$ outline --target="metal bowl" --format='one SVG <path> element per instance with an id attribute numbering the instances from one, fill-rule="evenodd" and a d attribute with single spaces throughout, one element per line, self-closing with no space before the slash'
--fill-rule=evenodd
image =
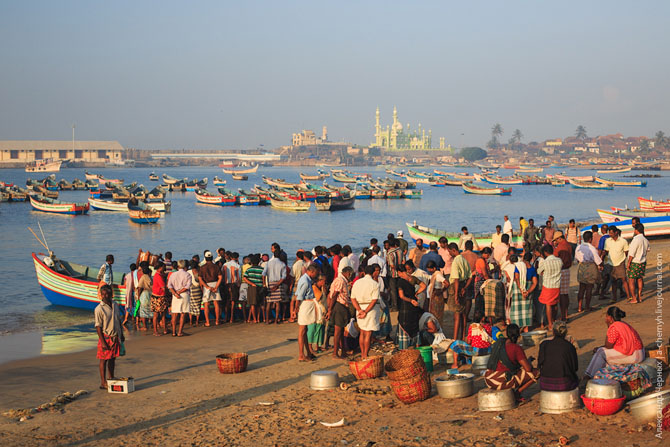
<path id="1" fill-rule="evenodd" d="M 314 390 L 325 390 L 334 389 L 339 386 L 339 377 L 337 371 L 322 370 L 320 371 L 316 371 L 311 374 L 310 381 L 310 388 Z"/>
<path id="2" fill-rule="evenodd" d="M 575 390 L 567 391 L 558 391 L 560 392 L 542 390 L 540 394 L 540 412 L 548 414 L 558 414 L 573 411 L 579 409 L 581 405 L 580 392 L 578 388 L 573 389 Z"/>
<path id="3" fill-rule="evenodd" d="M 487 369 L 487 364 L 490 357 L 490 355 L 485 355 L 481 356 L 473 356 L 472 359 L 472 365 L 471 367 L 472 371 L 476 372 L 483 371 Z"/>
<path id="4" fill-rule="evenodd" d="M 663 362 L 654 358 L 649 357 L 639 364 L 644 369 L 648 376 L 653 386 L 657 386 L 657 380 L 659 371 L 657 362 Z M 661 374 L 661 382 L 660 386 L 663 387 L 663 379 Z M 660 371 L 662 372 L 662 363 Z"/>
<path id="5" fill-rule="evenodd" d="M 622 397 L 622 393 L 620 384 L 618 381 L 606 379 L 593 379 L 588 381 L 585 392 L 585 397 L 593 399 L 617 399 Z"/>
<path id="6" fill-rule="evenodd" d="M 512 389 L 500 390 L 495 390 L 487 388 L 478 391 L 478 401 L 479 411 L 505 411 L 514 408 L 516 404 L 514 393 Z"/>
<path id="7" fill-rule="evenodd" d="M 526 333 L 521 333 L 524 346 L 532 346 L 539 345 L 547 336 L 547 330 L 533 330 L 535 331 L 530 331 Z"/>
<path id="8" fill-rule="evenodd" d="M 628 403 L 632 415 L 637 422 L 643 423 L 656 421 L 659 408 L 662 409 L 670 403 L 670 390 L 659 391 L 633 400 Z"/>
<path id="9" fill-rule="evenodd" d="M 461 398 L 471 396 L 474 392 L 474 374 L 468 373 L 460 373 L 458 374 L 448 374 L 440 376 L 435 379 L 438 395 L 443 398 Z"/>

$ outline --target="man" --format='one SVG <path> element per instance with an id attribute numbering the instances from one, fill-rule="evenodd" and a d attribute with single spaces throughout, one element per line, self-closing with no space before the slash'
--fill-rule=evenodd
<path id="1" fill-rule="evenodd" d="M 135 284 L 137 281 L 137 265 L 134 263 L 130 263 L 130 272 L 124 275 L 124 282 L 126 295 L 125 298 L 125 314 L 124 319 L 122 324 L 125 326 L 129 318 L 133 314 L 135 307 Z"/>
<path id="2" fill-rule="evenodd" d="M 165 265 L 166 271 L 166 273 L 169 273 L 173 271 L 173 265 L 174 263 L 172 259 L 173 255 L 171 251 L 166 251 L 163 257 L 162 261 Z"/>
<path id="3" fill-rule="evenodd" d="M 215 318 L 215 325 L 219 325 L 221 310 L 220 306 L 221 298 L 219 287 L 222 281 L 222 274 L 220 269 L 217 265 L 213 263 L 213 256 L 210 250 L 204 252 L 204 259 L 205 263 L 201 267 L 199 281 L 203 291 L 204 312 L 206 321 L 205 326 L 210 328 L 209 307 L 209 303 L 214 302 Z"/>
<path id="4" fill-rule="evenodd" d="M 607 258 L 607 264 L 611 265 L 612 299 L 609 304 L 614 304 L 618 299 L 619 290 L 622 281 L 624 286 L 624 292 L 629 300 L 631 296 L 626 278 L 626 267 L 625 262 L 629 246 L 626 240 L 620 236 L 620 230 L 615 227 L 609 227 L 609 236 L 604 245 L 604 254 Z"/>
<path id="5" fill-rule="evenodd" d="M 285 281 L 287 276 L 286 265 L 281 261 L 280 257 L 281 249 L 278 243 L 272 243 L 271 249 L 273 256 L 268 262 L 264 268 L 263 275 L 266 286 L 268 289 L 268 294 L 266 298 L 266 324 L 270 324 L 270 312 L 273 304 L 275 308 L 275 324 L 281 323 L 281 317 L 280 310 L 282 294 L 281 284 Z"/>
<path id="6" fill-rule="evenodd" d="M 351 258 L 349 256 L 351 253 L 351 249 L 346 245 L 341 248 L 340 255 L 341 257 L 338 265 L 336 278 L 340 275 L 343 269 L 347 267 L 353 267 L 351 262 Z"/>
<path id="7" fill-rule="evenodd" d="M 98 337 L 97 354 L 99 361 L 99 371 L 101 380 L 100 389 L 107 389 L 107 381 L 105 373 L 107 369 L 110 379 L 114 378 L 115 358 L 119 356 L 121 343 L 125 341 L 121 325 L 120 313 L 118 305 L 112 301 L 113 292 L 110 285 L 105 284 L 100 287 L 100 295 L 101 301 L 94 311 L 94 315 L 95 325 Z"/>
<path id="8" fill-rule="evenodd" d="M 328 253 L 331 259 L 331 264 L 333 268 L 334 272 L 334 277 L 326 283 L 330 284 L 337 275 L 339 271 L 339 263 L 342 257 L 341 254 L 342 247 L 340 244 L 336 244 L 328 249 Z"/>
<path id="9" fill-rule="evenodd" d="M 371 238 L 370 241 L 370 245 L 369 249 L 373 251 L 374 251 L 374 247 L 378 247 L 378 240 L 375 238 Z"/>
<path id="10" fill-rule="evenodd" d="M 367 265 L 376 264 L 380 266 L 381 270 L 381 276 L 385 278 L 387 270 L 386 267 L 386 261 L 380 255 L 381 248 L 378 246 L 374 246 L 372 249 L 373 254 L 368 261 Z"/>
<path id="11" fill-rule="evenodd" d="M 250 260 L 251 266 L 247 267 L 242 276 L 242 279 L 247 286 L 247 302 L 249 306 L 249 314 L 247 322 L 250 323 L 259 323 L 260 319 L 259 313 L 263 315 L 263 298 L 262 294 L 263 284 L 263 268 L 259 266 L 260 260 L 260 256 L 256 255 L 251 255 Z"/>
<path id="12" fill-rule="evenodd" d="M 365 277 L 356 281 L 352 288 L 351 295 L 351 300 L 356 312 L 357 320 L 360 331 L 359 341 L 362 359 L 367 359 L 370 347 L 372 332 L 380 330 L 380 321 L 381 311 L 379 303 L 380 299 L 379 284 L 373 277 L 376 267 L 372 265 L 365 266 Z"/>
<path id="13" fill-rule="evenodd" d="M 469 241 L 473 243 L 474 250 L 480 251 L 480 248 L 474 236 L 470 234 L 467 227 L 463 226 L 461 230 L 461 235 L 459 236 L 459 240 L 458 244 L 459 250 L 463 251 L 465 246 L 465 242 Z"/>
<path id="14" fill-rule="evenodd" d="M 463 339 L 466 321 L 465 306 L 466 290 L 472 285 L 473 279 L 469 265 L 466 259 L 460 254 L 456 243 L 449 243 L 448 248 L 450 255 L 453 259 L 449 277 L 448 306 L 454 313 L 454 340 Z"/>
<path id="15" fill-rule="evenodd" d="M 553 244 L 556 250 L 554 252 L 558 258 L 560 258 L 562 262 L 560 289 L 559 299 L 560 305 L 561 320 L 567 322 L 568 320 L 569 295 L 570 279 L 570 269 L 573 260 L 572 253 L 572 248 L 566 240 L 562 231 L 555 231 L 553 237 Z"/>
<path id="16" fill-rule="evenodd" d="M 601 281 L 598 289 L 595 294 L 598 295 L 599 293 L 601 300 L 610 298 L 607 295 L 607 291 L 611 278 L 611 267 L 606 261 L 603 265 L 603 269 L 601 273 Z M 604 246 L 608 238 L 609 240 L 609 228 L 607 224 L 602 224 L 600 228 L 600 236 L 597 247 L 600 256 L 603 260 L 605 259 Z"/>
<path id="17" fill-rule="evenodd" d="M 226 257 L 230 259 L 223 265 L 222 270 L 223 277 L 222 280 L 225 286 L 225 289 L 230 300 L 230 323 L 234 323 L 234 312 L 239 302 L 239 296 L 241 281 L 241 267 L 237 261 L 239 257 L 238 253 L 226 252 Z"/>
<path id="18" fill-rule="evenodd" d="M 474 281 L 475 263 L 479 257 L 473 251 L 473 240 L 467 240 L 464 244 L 464 249 L 461 255 L 468 263 L 470 270 L 473 275 L 473 279 L 470 286 L 466 289 L 465 294 L 465 309 L 464 314 L 467 322 L 474 298 L 475 298 Z"/>
<path id="19" fill-rule="evenodd" d="M 177 263 L 178 271 L 171 274 L 168 280 L 167 286 L 171 293 L 172 297 L 171 303 L 172 323 L 172 336 L 184 336 L 183 329 L 186 315 L 190 313 L 190 291 L 192 283 L 192 276 L 186 270 L 186 260 L 179 260 Z M 179 319 L 179 327 L 177 332 L 177 319 Z"/>
<path id="20" fill-rule="evenodd" d="M 346 244 L 343 248 L 345 248 L 349 254 L 348 255 L 349 260 L 349 264 L 355 272 L 357 272 L 360 264 L 360 260 L 359 257 L 354 254 L 352 249 L 350 245 Z"/>
<path id="21" fill-rule="evenodd" d="M 542 249 L 542 260 L 539 265 L 537 272 L 542 276 L 542 290 L 539 297 L 539 301 L 546 306 L 546 311 L 549 331 L 553 330 L 553 325 L 557 315 L 557 307 L 559 300 L 561 281 L 561 273 L 563 264 L 561 259 L 553 255 L 554 249 L 549 245 L 545 245 Z"/>
<path id="22" fill-rule="evenodd" d="M 579 283 L 578 302 L 578 312 L 595 310 L 590 306 L 592 290 L 596 283 L 602 269 L 602 261 L 596 248 L 591 244 L 592 238 L 592 231 L 585 231 L 583 235 L 582 242 L 575 250 L 575 261 L 579 262 L 577 278 Z"/>
<path id="23" fill-rule="evenodd" d="M 351 318 L 350 312 L 351 300 L 349 294 L 349 283 L 353 277 L 354 271 L 352 267 L 348 266 L 343 268 L 338 276 L 333 282 L 330 289 L 328 301 L 328 310 L 326 318 L 334 327 L 333 346 L 333 358 L 340 359 L 345 358 L 344 335 L 344 328 L 349 322 Z"/>
<path id="24" fill-rule="evenodd" d="M 539 230 L 534 224 L 534 219 L 530 218 L 528 222 L 528 226 L 523 230 L 522 235 L 524 243 L 524 253 L 533 253 L 538 246 L 540 241 L 540 235 Z"/>
<path id="25" fill-rule="evenodd" d="M 496 225 L 496 232 L 492 234 L 492 236 L 491 247 L 494 248 L 501 243 L 502 233 L 502 226 L 500 225 Z"/>
<path id="26" fill-rule="evenodd" d="M 419 238 L 416 241 L 416 246 L 409 251 L 408 258 L 410 261 L 411 259 L 415 266 L 420 266 L 422 257 L 428 252 L 423 245 L 423 239 Z"/>
<path id="27" fill-rule="evenodd" d="M 390 248 L 386 255 L 387 273 L 389 279 L 388 286 L 391 308 L 396 310 L 398 307 L 398 291 L 397 287 L 398 275 L 398 271 L 402 269 L 404 270 L 404 257 L 400 248 L 400 244 L 398 240 L 394 238 L 395 239 L 389 241 Z"/>
<path id="28" fill-rule="evenodd" d="M 301 249 L 296 252 L 296 260 L 291 269 L 291 274 L 294 283 L 292 289 L 291 314 L 289 322 L 294 322 L 297 317 L 297 302 L 296 297 L 297 289 L 297 285 L 300 279 L 305 272 L 309 264 L 305 262 L 304 257 L 305 252 Z"/>
<path id="29" fill-rule="evenodd" d="M 444 266 L 444 261 L 438 252 L 438 247 L 437 242 L 431 241 L 429 244 L 429 250 L 422 256 L 418 267 L 422 270 L 428 271 L 427 268 L 428 263 L 433 261 L 438 269 L 442 269 Z"/>
<path id="30" fill-rule="evenodd" d="M 505 215 L 504 218 L 503 230 L 503 234 L 507 234 L 509 236 L 510 240 L 513 238 L 513 229 L 512 224 L 507 215 Z"/>
<path id="31" fill-rule="evenodd" d="M 98 283 L 103 282 L 106 284 L 111 286 L 113 282 L 113 275 L 112 266 L 114 263 L 114 256 L 109 253 L 106 257 L 106 261 L 100 268 L 97 277 Z"/>
<path id="32" fill-rule="evenodd" d="M 529 226 L 529 222 L 523 217 L 520 217 L 520 230 L 519 234 L 522 235 L 527 227 Z"/>
<path id="33" fill-rule="evenodd" d="M 299 352 L 299 361 L 304 362 L 313 360 L 317 357 L 312 352 L 307 339 L 307 328 L 310 324 L 314 324 L 317 320 L 316 316 L 315 297 L 312 285 L 314 280 L 320 273 L 318 266 L 312 264 L 308 266 L 306 272 L 299 280 L 296 292 L 296 299 L 298 303 L 298 318 L 299 332 L 298 336 Z"/>
<path id="34" fill-rule="evenodd" d="M 501 242 L 493 250 L 492 255 L 498 265 L 502 265 L 506 258 L 510 247 L 509 242 L 510 244 L 510 236 L 507 234 L 503 234 L 501 238 Z"/>
<path id="35" fill-rule="evenodd" d="M 408 245 L 409 245 L 407 241 L 403 238 L 404 235 L 402 230 L 398 230 L 400 231 L 397 231 L 397 235 L 396 239 L 399 243 L 399 247 L 402 253 L 403 259 L 406 259 L 407 256 L 409 251 Z"/>
<path id="36" fill-rule="evenodd" d="M 411 260 L 407 260 L 404 264 L 405 272 L 411 276 L 416 278 L 427 287 L 430 283 L 431 275 L 424 271 L 420 269 L 416 268 L 415 264 Z M 428 300 L 426 293 L 426 289 L 420 292 L 421 288 L 419 284 L 415 285 L 416 298 L 419 304 L 419 307 L 425 310 L 427 309 Z"/>
<path id="37" fill-rule="evenodd" d="M 545 226 L 542 231 L 542 244 L 545 245 L 552 245 L 553 247 L 553 240 L 555 229 L 552 225 L 552 221 L 551 220 L 547 220 Z"/>
<path id="38" fill-rule="evenodd" d="M 451 266 L 453 261 L 453 257 L 450 253 L 448 239 L 443 236 L 439 238 L 438 242 L 440 246 L 438 253 L 441 257 L 445 265 L 442 268 L 442 272 L 445 277 L 449 277 L 451 270 Z"/>
<path id="39" fill-rule="evenodd" d="M 428 261 L 426 268 L 427 273 L 431 275 L 427 290 L 428 305 L 426 307 L 428 308 L 428 312 L 432 313 L 438 320 L 441 324 L 444 311 L 444 286 L 448 287 L 446 280 L 435 261 Z"/>
<path id="40" fill-rule="evenodd" d="M 594 224 L 591 227 L 592 236 L 591 245 L 594 246 L 597 250 L 601 235 L 598 230 L 598 226 Z"/>
<path id="41" fill-rule="evenodd" d="M 643 281 L 646 268 L 647 253 L 650 249 L 649 243 L 644 234 L 644 226 L 640 223 L 634 224 L 634 236 L 629 246 L 627 266 L 628 285 L 631 303 L 641 303 L 641 292 L 643 288 Z"/>

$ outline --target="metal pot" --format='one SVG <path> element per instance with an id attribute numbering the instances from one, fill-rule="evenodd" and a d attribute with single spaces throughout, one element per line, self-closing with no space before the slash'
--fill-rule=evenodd
<path id="1" fill-rule="evenodd" d="M 500 390 L 494 390 L 487 388 L 478 391 L 478 401 L 479 411 L 505 411 L 514 408 L 516 404 L 514 393 L 512 389 Z"/>
<path id="2" fill-rule="evenodd" d="M 524 346 L 532 346 L 539 345 L 547 336 L 547 330 L 536 330 L 521 334 Z"/>
<path id="3" fill-rule="evenodd" d="M 314 390 L 327 390 L 337 388 L 339 385 L 339 377 L 336 371 L 321 370 L 323 371 L 316 371 L 311 374 L 310 381 L 310 388 Z"/>
<path id="4" fill-rule="evenodd" d="M 473 356 L 472 359 L 472 364 L 471 368 L 473 372 L 478 372 L 483 371 L 487 369 L 487 364 L 490 357 L 490 355 L 486 355 L 482 356 Z"/>
<path id="5" fill-rule="evenodd" d="M 659 375 L 658 365 L 657 361 L 661 363 L 661 373 L 663 368 L 662 361 L 658 360 L 654 358 L 648 358 L 639 364 L 644 369 L 648 376 L 652 384 L 655 388 L 657 385 L 657 379 Z M 661 381 L 660 386 L 662 387 L 663 383 L 662 374 L 661 375 Z"/>
<path id="6" fill-rule="evenodd" d="M 471 396 L 474 392 L 474 374 L 466 373 L 458 374 L 453 375 L 449 374 L 437 377 L 435 381 L 438 393 L 439 396 L 443 398 L 461 398 Z"/>
<path id="7" fill-rule="evenodd" d="M 635 420 L 640 423 L 652 422 L 657 420 L 658 412 L 670 403 L 670 390 L 659 391 L 633 400 L 628 403 L 630 407 L 630 411 Z"/>
<path id="8" fill-rule="evenodd" d="M 558 414 L 573 411 L 579 409 L 581 406 L 580 392 L 578 388 L 573 389 L 575 390 L 558 392 L 542 390 L 540 394 L 540 410 L 542 413 L 553 414 Z"/>
<path id="9" fill-rule="evenodd" d="M 617 399 L 622 397 L 622 393 L 620 384 L 618 381 L 606 379 L 593 379 L 588 381 L 586 386 L 585 395 L 587 398 L 606 399 Z"/>
<path id="10" fill-rule="evenodd" d="M 450 350 L 445 352 L 437 353 L 433 356 L 436 357 L 439 364 L 444 365 L 449 365 L 453 364 L 453 358 L 454 354 L 453 351 Z"/>

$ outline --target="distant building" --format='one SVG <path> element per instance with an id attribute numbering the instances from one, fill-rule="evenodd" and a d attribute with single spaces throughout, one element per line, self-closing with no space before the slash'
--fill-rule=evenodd
<path id="1" fill-rule="evenodd" d="M 320 138 L 316 136 L 315 132 L 311 130 L 304 130 L 300 133 L 294 133 L 292 136 L 292 146 L 296 147 L 301 146 L 308 146 L 313 145 L 324 144 L 328 142 L 327 133 L 327 127 L 323 125 L 322 131 L 322 135 Z"/>
<path id="2" fill-rule="evenodd" d="M 391 126 L 386 125 L 386 129 L 382 129 L 380 122 L 380 113 L 379 108 L 376 109 L 375 122 L 375 142 L 370 146 L 383 148 L 387 150 L 423 150 L 432 149 L 432 131 L 428 130 L 428 134 L 419 123 L 417 131 L 411 131 L 409 123 L 404 129 L 398 119 L 398 115 L 396 107 L 394 107 L 393 114 L 393 122 Z M 440 137 L 440 148 L 444 149 L 444 139 Z"/>
<path id="3" fill-rule="evenodd" d="M 104 163 L 123 160 L 124 147 L 117 141 L 75 141 L 67 140 L 63 141 L 51 140 L 5 140 L 0 142 L 0 164 L 21 163 L 27 163 L 35 160 L 52 158 L 80 162 Z"/>

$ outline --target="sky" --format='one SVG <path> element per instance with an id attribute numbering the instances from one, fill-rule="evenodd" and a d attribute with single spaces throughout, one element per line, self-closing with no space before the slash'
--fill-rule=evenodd
<path id="1" fill-rule="evenodd" d="M 0 1 L 0 139 L 70 139 L 74 122 L 77 140 L 118 140 L 123 146 L 145 149 L 268 149 L 291 143 L 291 134 L 308 128 L 320 134 L 326 124 L 330 140 L 366 145 L 373 141 L 375 108 L 380 107 L 382 125 L 391 124 L 393 106 L 397 107 L 401 123 L 432 129 L 434 147 L 442 135 L 451 146 L 485 145 L 495 122 L 502 124 L 504 142 L 519 128 L 526 142 L 573 135 L 578 125 L 584 125 L 591 136 L 620 132 L 627 136 L 651 136 L 660 129 L 670 134 L 670 61 L 668 57 L 670 1 L 588 1 L 539 2 L 535 1 L 250 1 Z"/>

